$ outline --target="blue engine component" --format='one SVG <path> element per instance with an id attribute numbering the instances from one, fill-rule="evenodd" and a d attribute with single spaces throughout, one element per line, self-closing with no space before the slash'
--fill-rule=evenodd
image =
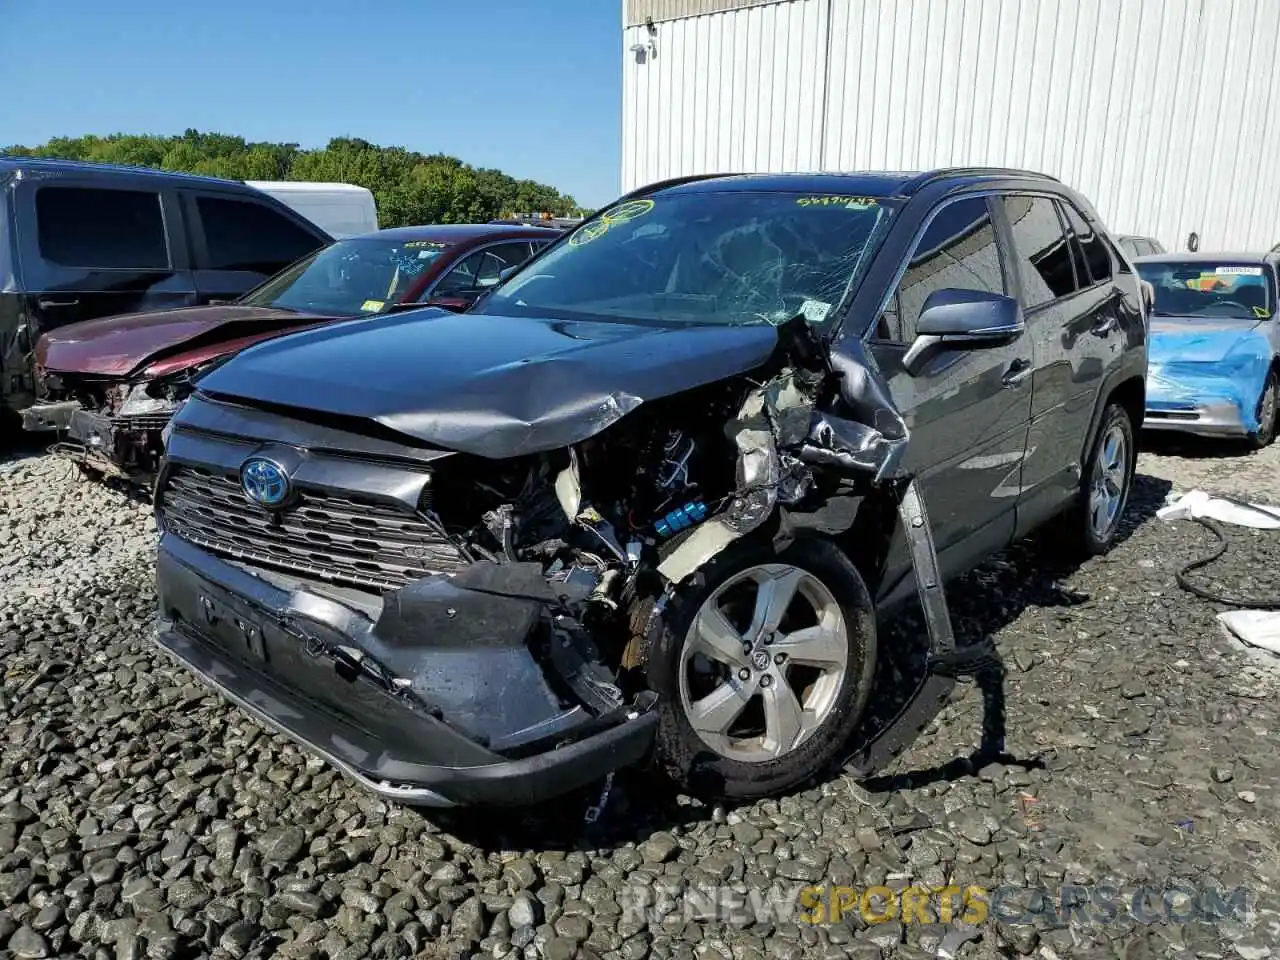
<path id="1" fill-rule="evenodd" d="M 659 536 L 666 538 L 703 521 L 707 515 L 707 506 L 703 503 L 694 501 L 668 513 L 655 522 L 655 529 Z"/>

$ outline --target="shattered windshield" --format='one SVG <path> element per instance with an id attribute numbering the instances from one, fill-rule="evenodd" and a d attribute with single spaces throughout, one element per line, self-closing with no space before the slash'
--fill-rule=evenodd
<path id="1" fill-rule="evenodd" d="M 429 240 L 396 240 L 372 238 L 358 238 L 338 241 L 308 257 L 242 298 L 243 304 L 343 316 L 371 315 L 382 312 L 399 301 L 419 277 L 449 248 L 450 244 Z"/>
<path id="2" fill-rule="evenodd" d="M 489 296 L 482 311 L 490 314 L 618 319 L 632 322 L 732 324 L 780 324 L 800 314 L 820 326 L 864 273 L 889 221 L 894 203 L 877 198 L 773 192 L 733 192 L 693 192 L 624 202 L 587 224 Z"/>
<path id="3" fill-rule="evenodd" d="M 1259 264 L 1221 263 L 1192 261 L 1144 263 L 1136 265 L 1140 276 L 1154 288 L 1154 315 L 1212 319 L 1267 319 L 1274 311 L 1274 295 L 1266 269 Z"/>

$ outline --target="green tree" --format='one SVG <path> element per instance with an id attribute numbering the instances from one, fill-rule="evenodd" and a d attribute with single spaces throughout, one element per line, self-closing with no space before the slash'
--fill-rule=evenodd
<path id="1" fill-rule="evenodd" d="M 59 137 L 34 147 L 17 145 L 0 149 L 0 153 L 143 166 L 239 180 L 286 180 L 342 182 L 364 186 L 374 193 L 381 226 L 388 227 L 414 224 L 480 222 L 515 213 L 546 211 L 560 217 L 585 213 L 572 198 L 547 185 L 528 180 L 518 180 L 494 168 L 477 169 L 450 155 L 424 154 L 398 147 L 382 147 L 354 137 L 335 137 L 322 149 L 301 149 L 297 143 L 247 142 L 241 137 L 189 129 L 176 136 L 115 134 L 108 136 Z"/>

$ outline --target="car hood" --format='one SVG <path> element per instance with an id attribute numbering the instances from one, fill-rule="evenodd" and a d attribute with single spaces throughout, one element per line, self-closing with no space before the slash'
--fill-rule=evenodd
<path id="1" fill-rule="evenodd" d="M 203 377 L 201 392 L 263 404 L 366 419 L 427 444 L 486 457 L 510 457 L 567 446 L 594 435 L 645 402 L 748 371 L 768 361 L 778 344 L 778 332 L 771 326 L 662 326 L 651 324 L 458 314 L 434 308 L 322 327 L 253 346 Z"/>
<path id="2" fill-rule="evenodd" d="M 1270 351 L 1262 320 L 1167 317 L 1152 318 L 1150 329 L 1149 363 L 1219 363 L 1230 357 L 1244 352 L 1251 355 Z"/>
<path id="3" fill-rule="evenodd" d="M 176 351 L 249 337 L 255 334 L 315 323 L 328 318 L 321 315 L 254 306 L 218 305 L 120 315 L 93 319 L 55 328 L 42 336 L 37 348 L 37 362 L 50 371 L 105 376 L 126 376 Z"/>

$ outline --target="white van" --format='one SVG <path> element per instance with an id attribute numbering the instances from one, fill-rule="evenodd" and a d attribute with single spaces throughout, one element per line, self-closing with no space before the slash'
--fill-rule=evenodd
<path id="1" fill-rule="evenodd" d="M 312 222 L 337 239 L 379 230 L 375 200 L 370 190 L 353 184 L 295 181 L 245 181 L 247 185 L 272 196 Z"/>

